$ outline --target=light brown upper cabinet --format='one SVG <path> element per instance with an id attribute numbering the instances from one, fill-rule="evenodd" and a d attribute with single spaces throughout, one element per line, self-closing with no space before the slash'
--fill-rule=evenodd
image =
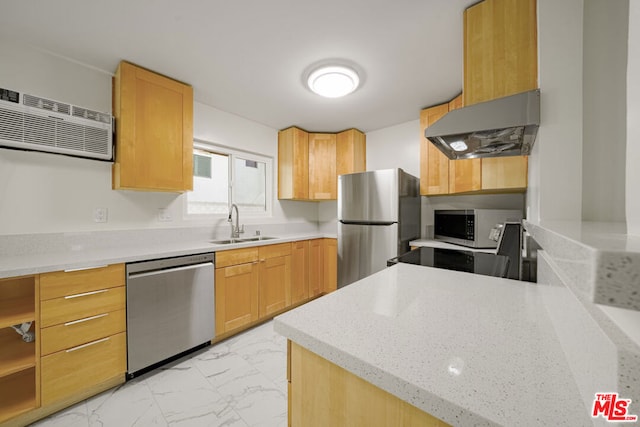
<path id="1" fill-rule="evenodd" d="M 336 142 L 336 135 L 329 133 L 309 133 L 309 195 L 311 200 L 337 200 L 337 195 Z"/>
<path id="2" fill-rule="evenodd" d="M 349 129 L 337 134 L 337 144 L 336 148 L 337 162 L 337 175 L 366 171 L 366 136 L 358 130 L 354 129 Z"/>
<path id="3" fill-rule="evenodd" d="M 113 168 L 113 189 L 119 189 L 177 192 L 187 191 L 193 189 L 193 91 L 191 86 L 160 75 L 123 61 L 119 65 L 114 78 L 114 115 L 116 119 L 116 153 Z"/>
<path id="4" fill-rule="evenodd" d="M 307 132 L 295 127 L 291 127 L 278 132 L 278 199 L 309 200 L 309 137 Z"/>
<path id="5" fill-rule="evenodd" d="M 421 110 L 420 122 L 421 136 L 421 180 L 420 189 L 421 195 L 439 195 L 478 191 L 481 187 L 481 166 L 480 159 L 450 160 L 433 144 L 424 136 L 424 129 L 432 125 L 449 111 L 462 107 L 462 94 L 447 103 Z"/>
<path id="6" fill-rule="evenodd" d="M 359 172 L 366 170 L 366 136 L 361 132 L 355 129 L 351 129 L 338 133 L 309 133 L 296 127 L 291 127 L 278 132 L 278 199 L 319 201 L 337 199 L 337 177 L 341 174 Z"/>
<path id="7" fill-rule="evenodd" d="M 537 39 L 536 0 L 486 0 L 464 10 L 464 102 L 466 106 L 538 88 L 537 65 Z M 525 190 L 527 186 L 527 156 L 522 156 L 482 159 L 482 190 Z"/>
<path id="8" fill-rule="evenodd" d="M 536 0 L 485 0 L 470 7 L 464 13 L 464 82 L 463 95 L 447 103 L 422 110 L 420 122 L 421 142 L 421 195 L 433 195 L 483 192 L 489 193 L 525 191 L 527 186 L 527 156 L 459 160 L 451 161 L 424 137 L 424 130 L 450 110 L 530 90 L 537 88 L 537 53 Z"/>

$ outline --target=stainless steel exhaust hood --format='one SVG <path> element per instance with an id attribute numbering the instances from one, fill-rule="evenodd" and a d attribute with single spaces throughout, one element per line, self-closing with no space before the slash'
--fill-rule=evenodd
<path id="1" fill-rule="evenodd" d="M 535 140 L 539 124 L 540 112 L 540 93 L 538 89 L 473 105 L 452 111 L 447 114 L 425 130 L 425 136 L 443 152 L 451 160 L 473 158 L 514 156 L 529 154 Z"/>

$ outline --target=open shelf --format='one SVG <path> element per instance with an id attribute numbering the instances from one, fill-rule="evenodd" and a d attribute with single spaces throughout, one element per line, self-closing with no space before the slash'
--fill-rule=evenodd
<path id="1" fill-rule="evenodd" d="M 19 334 L 10 328 L 4 328 L 0 330 L 0 364 L 0 377 L 4 377 L 35 366 L 36 362 L 35 355 L 35 342 L 24 342 Z"/>
<path id="2" fill-rule="evenodd" d="M 37 407 L 35 389 L 36 385 L 35 376 L 35 368 L 31 368 L 6 377 L 0 378 L 0 423 Z"/>
<path id="3" fill-rule="evenodd" d="M 0 328 L 3 328 L 19 324 L 26 322 L 30 322 L 35 320 L 34 296 L 27 296 L 25 297 L 21 297 L 10 299 L 0 300 Z"/>

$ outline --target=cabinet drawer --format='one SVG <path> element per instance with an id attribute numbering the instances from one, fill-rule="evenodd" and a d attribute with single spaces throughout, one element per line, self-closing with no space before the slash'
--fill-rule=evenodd
<path id="1" fill-rule="evenodd" d="M 120 375 L 124 376 L 126 369 L 126 333 L 119 334 L 107 337 L 42 357 L 41 362 L 41 398 L 43 406 L 74 395 Z"/>
<path id="2" fill-rule="evenodd" d="M 41 354 L 45 355 L 53 353 L 122 332 L 126 331 L 126 318 L 125 309 L 104 313 L 68 322 L 58 325 L 41 329 L 40 339 L 41 341 Z"/>
<path id="3" fill-rule="evenodd" d="M 41 327 L 47 327 L 67 322 L 85 318 L 108 312 L 120 310 L 125 308 L 125 287 L 101 289 L 49 300 L 41 302 Z"/>
<path id="4" fill-rule="evenodd" d="M 62 271 L 58 272 L 46 273 L 40 275 L 40 298 L 42 301 L 60 297 L 102 289 L 125 286 L 125 268 L 124 264 L 109 265 L 110 266 L 67 272 Z"/>
<path id="5" fill-rule="evenodd" d="M 254 262 L 258 260 L 258 248 L 253 247 L 253 248 L 238 249 L 225 251 L 216 252 L 216 258 L 215 262 L 216 264 L 216 268 L 228 267 L 227 266 Z"/>
<path id="6" fill-rule="evenodd" d="M 280 243 L 282 244 L 277 244 L 259 247 L 259 256 L 260 260 L 282 256 L 291 255 L 291 243 Z"/>

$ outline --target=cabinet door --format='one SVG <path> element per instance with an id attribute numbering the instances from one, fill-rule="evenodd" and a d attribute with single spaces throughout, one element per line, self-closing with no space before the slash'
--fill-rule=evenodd
<path id="1" fill-rule="evenodd" d="M 317 134 L 309 134 L 309 197 L 313 200 L 337 200 L 336 140 L 336 134 L 315 133 Z"/>
<path id="2" fill-rule="evenodd" d="M 314 239 L 309 241 L 309 297 L 317 296 L 323 292 L 324 284 L 324 274 L 323 239 Z"/>
<path id="3" fill-rule="evenodd" d="M 114 114 L 116 118 L 117 139 L 116 158 L 113 167 L 113 188 L 179 192 L 193 189 L 193 92 L 192 87 L 125 62 L 120 62 L 114 81 Z"/>
<path id="4" fill-rule="evenodd" d="M 514 157 L 496 158 L 488 158 L 482 159 L 482 190 L 504 189 L 519 190 L 525 191 L 527 187 L 528 169 L 528 156 L 512 156 Z"/>
<path id="5" fill-rule="evenodd" d="M 291 304 L 295 304 L 309 298 L 309 241 L 292 242 L 292 258 L 291 298 Z"/>
<path id="6" fill-rule="evenodd" d="M 422 110 L 420 116 L 420 139 L 421 143 L 420 162 L 421 167 L 420 172 L 420 195 L 440 195 L 449 193 L 449 159 L 434 145 L 424 136 L 424 130 L 430 126 L 446 114 L 449 110 L 449 104 L 443 104 Z"/>
<path id="7" fill-rule="evenodd" d="M 259 317 L 262 318 L 285 308 L 291 304 L 291 255 L 277 257 L 260 260 L 259 289 L 258 301 L 259 303 Z"/>
<path id="8" fill-rule="evenodd" d="M 258 273 L 257 262 L 216 268 L 215 277 L 215 315 L 216 323 L 215 328 L 216 336 L 258 320 Z"/>
<path id="9" fill-rule="evenodd" d="M 124 332 L 42 357 L 41 371 L 42 379 L 42 404 L 46 405 L 81 393 L 103 382 L 120 377 L 124 378 L 124 374 L 126 370 L 126 334 Z"/>
<path id="10" fill-rule="evenodd" d="M 292 127 L 278 132 L 278 199 L 284 199 L 305 200 L 309 198 L 309 150 L 308 133 L 296 127 Z"/>
<path id="11" fill-rule="evenodd" d="M 336 151 L 337 175 L 360 172 L 366 171 L 366 138 L 365 134 L 355 129 L 350 129 L 345 131 L 338 133 L 336 137 Z"/>
<path id="12" fill-rule="evenodd" d="M 537 87 L 537 41 L 536 0 L 485 0 L 466 9 L 464 15 L 464 94 L 466 106 L 534 89 Z"/>
<path id="13" fill-rule="evenodd" d="M 327 238 L 323 240 L 323 278 L 324 282 L 323 287 L 324 292 L 328 293 L 337 290 L 337 239 L 331 239 Z"/>

